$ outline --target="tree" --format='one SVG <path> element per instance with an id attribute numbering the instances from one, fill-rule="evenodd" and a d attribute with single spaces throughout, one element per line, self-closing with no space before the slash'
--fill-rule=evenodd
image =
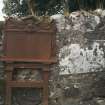
<path id="1" fill-rule="evenodd" d="M 3 12 L 8 16 L 25 16 L 35 13 L 38 15 L 43 15 L 47 14 L 50 15 L 55 14 L 61 10 L 62 6 L 62 0 L 4 0 L 3 3 L 4 1 L 4 5 Z"/>
<path id="2" fill-rule="evenodd" d="M 87 10 L 93 10 L 97 8 L 105 8 L 105 0 L 4 0 L 4 5 L 3 12 L 8 16 L 26 16 L 31 14 L 36 15 L 34 14 L 38 15 L 38 16 L 47 14 L 48 15 L 52 15 L 57 13 L 61 11 L 62 10 L 64 10 L 65 12 L 65 10 L 70 12 L 82 9 Z"/>
<path id="3" fill-rule="evenodd" d="M 18 0 L 3 0 L 4 5 L 3 12 L 8 16 L 25 16 L 29 14 L 29 11 L 27 10 L 28 6 L 26 0 L 22 1 L 23 2 L 18 2 Z"/>

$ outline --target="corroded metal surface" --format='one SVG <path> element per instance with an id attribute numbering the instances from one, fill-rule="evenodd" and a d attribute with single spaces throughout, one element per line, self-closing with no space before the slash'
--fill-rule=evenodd
<path id="1" fill-rule="evenodd" d="M 25 59 L 32 60 L 39 59 L 46 60 L 51 59 L 51 58 L 56 56 L 55 53 L 56 46 L 55 45 L 55 39 L 56 29 L 54 23 L 54 22 L 49 23 L 41 22 L 36 24 L 36 23 L 33 18 L 29 18 L 25 20 L 21 20 L 10 18 L 6 20 L 5 29 L 4 46 L 4 54 L 3 58 L 8 59 L 13 59 L 15 60 L 20 59 L 27 60 Z"/>

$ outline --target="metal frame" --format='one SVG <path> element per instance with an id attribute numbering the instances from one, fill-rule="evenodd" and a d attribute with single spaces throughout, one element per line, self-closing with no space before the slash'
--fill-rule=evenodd
<path id="1" fill-rule="evenodd" d="M 45 63 L 41 62 L 43 63 L 32 62 L 28 63 L 24 62 L 14 63 L 16 62 L 7 62 L 5 63 L 6 77 L 6 95 L 5 99 L 6 99 L 5 101 L 5 105 L 11 105 L 12 101 L 11 103 L 12 92 L 12 88 L 20 87 L 22 88 L 26 87 L 31 88 L 35 87 L 33 88 L 41 88 L 43 91 L 43 97 L 42 101 L 43 105 L 48 105 L 48 79 L 50 71 L 49 70 L 49 65 L 51 64 L 47 63 Z M 30 81 L 22 80 L 24 81 L 20 80 L 12 80 L 13 69 L 14 70 L 16 68 L 33 68 L 31 69 L 36 68 L 41 68 L 43 73 L 42 72 L 43 79 L 38 81 L 37 80 L 33 81 L 28 80 Z"/>

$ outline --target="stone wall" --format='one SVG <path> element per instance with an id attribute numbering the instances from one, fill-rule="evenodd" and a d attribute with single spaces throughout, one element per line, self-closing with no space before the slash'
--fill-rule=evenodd
<path id="1" fill-rule="evenodd" d="M 70 75 L 66 75 L 60 76 L 59 81 L 59 83 L 57 83 L 57 86 L 55 90 L 53 90 L 53 92 L 51 96 L 51 103 L 54 103 L 51 105 L 69 105 L 67 104 L 72 105 L 85 105 L 83 104 L 90 105 L 100 105 L 99 102 L 101 100 L 103 100 L 104 102 L 105 92 L 102 90 L 105 90 L 105 84 L 104 86 L 105 80 L 105 72 L 92 72 L 92 73 L 76 74 Z"/>
<path id="2" fill-rule="evenodd" d="M 71 13 L 69 17 L 65 17 L 62 15 L 55 16 L 51 17 L 56 19 L 58 30 L 58 40 L 59 52 L 58 54 L 60 71 L 61 76 L 63 74 L 80 73 L 96 71 L 101 71 L 104 69 L 105 63 L 105 47 L 104 28 L 104 17 L 99 16 L 94 13 L 90 13 L 83 11 L 79 11 Z"/>
<path id="3" fill-rule="evenodd" d="M 51 69 L 52 71 L 50 83 L 50 90 L 51 104 L 54 105 L 104 105 L 105 103 L 105 94 L 103 91 L 105 88 L 104 81 L 105 83 L 105 75 L 104 77 L 105 71 L 105 36 L 104 34 L 105 30 L 104 21 L 105 19 L 103 14 L 96 10 L 95 12 L 78 11 L 76 12 L 71 13 L 69 17 L 65 17 L 62 15 L 57 15 L 50 17 L 56 20 L 58 30 L 57 37 L 57 44 L 59 49 L 58 54 L 59 63 L 54 67 Z"/>
<path id="4" fill-rule="evenodd" d="M 5 83 L 4 76 L 5 78 L 4 73 L 4 66 L 3 62 L 0 61 L 0 105 L 3 105 L 4 103 L 4 98 L 5 94 L 4 96 L 5 88 Z M 0 22 L 0 57 L 3 53 L 3 47 L 2 49 L 3 45 L 2 47 L 3 39 L 3 34 L 2 30 L 4 22 Z"/>

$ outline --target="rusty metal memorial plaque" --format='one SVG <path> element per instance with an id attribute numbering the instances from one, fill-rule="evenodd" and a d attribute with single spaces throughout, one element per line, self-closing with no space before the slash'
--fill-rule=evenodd
<path id="1" fill-rule="evenodd" d="M 55 47 L 56 49 L 55 42 L 55 38 L 56 30 L 55 25 L 52 21 L 52 23 L 42 23 L 44 22 L 37 23 L 35 24 L 34 20 L 31 19 L 33 18 L 29 18 L 24 20 L 18 20 L 11 18 L 9 18 L 6 22 L 5 26 L 5 30 L 4 47 L 4 59 L 17 60 L 25 60 L 23 59 L 32 60 L 48 60 L 55 56 Z"/>
<path id="2" fill-rule="evenodd" d="M 6 21 L 4 29 L 5 30 L 4 43 L 3 41 L 4 54 L 1 58 L 1 60 L 5 62 L 6 80 L 6 90 L 5 105 L 11 105 L 12 103 L 12 90 L 16 88 L 22 89 L 25 88 L 29 88 L 29 89 L 33 88 L 37 89 L 41 89 L 42 98 L 41 101 L 43 105 L 48 105 L 48 82 L 49 72 L 49 68 L 51 64 L 56 63 L 56 45 L 55 41 L 56 35 L 56 30 L 55 23 L 53 22 L 44 22 L 46 21 L 35 22 L 35 19 L 32 17 L 28 18 L 20 19 L 8 18 Z M 33 102 L 29 104 L 27 101 L 28 105 L 35 105 L 34 100 Z M 26 99 L 29 97 L 25 97 Z M 20 105 L 22 105 L 21 102 Z"/>

